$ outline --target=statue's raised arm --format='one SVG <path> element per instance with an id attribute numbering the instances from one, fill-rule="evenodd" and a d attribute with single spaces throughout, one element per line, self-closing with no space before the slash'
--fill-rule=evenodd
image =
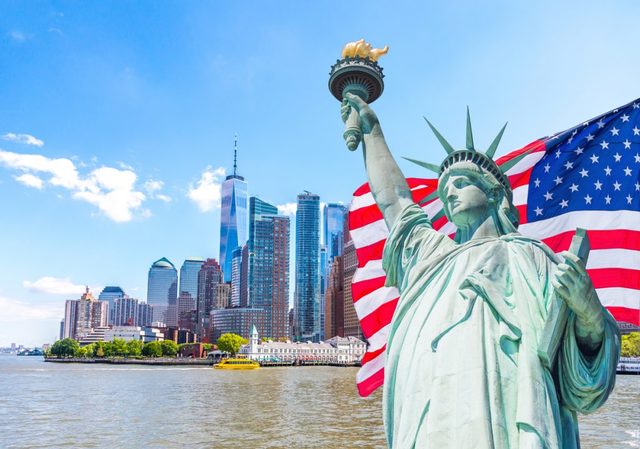
<path id="1" fill-rule="evenodd" d="M 346 122 L 353 109 L 359 114 L 363 148 L 363 152 L 368 181 L 374 198 L 382 213 L 388 228 L 392 227 L 403 208 L 413 203 L 410 190 L 404 176 L 388 147 L 377 116 L 370 106 L 357 96 L 347 92 L 343 101 L 341 109 L 342 120 Z"/>

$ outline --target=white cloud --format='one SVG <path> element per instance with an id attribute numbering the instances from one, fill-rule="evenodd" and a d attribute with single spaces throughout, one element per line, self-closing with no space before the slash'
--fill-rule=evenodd
<path id="1" fill-rule="evenodd" d="M 210 168 L 206 169 L 202 174 L 200 179 L 196 182 L 195 186 L 191 185 L 187 193 L 187 197 L 197 205 L 202 212 L 207 212 L 216 208 L 220 207 L 221 193 L 221 184 L 226 171 L 221 167 L 214 170 Z"/>
<path id="2" fill-rule="evenodd" d="M 9 141 L 22 144 L 35 146 L 37 147 L 41 147 L 45 144 L 43 141 L 31 135 L 27 134 L 6 133 L 2 137 L 3 140 Z"/>
<path id="3" fill-rule="evenodd" d="M 146 181 L 143 186 L 145 190 L 148 194 L 150 198 L 160 200 L 166 202 L 171 202 L 172 198 L 164 194 L 157 193 L 164 187 L 164 183 L 162 181 L 150 179 L 150 180 Z"/>
<path id="4" fill-rule="evenodd" d="M 38 189 L 43 189 L 44 181 L 40 178 L 34 175 L 30 174 L 23 174 L 15 177 L 16 181 L 17 181 L 29 187 L 32 187 Z"/>
<path id="5" fill-rule="evenodd" d="M 24 281 L 23 286 L 28 289 L 33 291 L 56 295 L 80 295 L 85 292 L 85 285 L 74 284 L 69 278 L 58 278 L 46 276 L 34 281 Z"/>
<path id="6" fill-rule="evenodd" d="M 8 34 L 11 39 L 17 42 L 23 42 L 27 40 L 30 36 L 22 32 L 17 30 L 14 30 L 8 33 Z"/>
<path id="7" fill-rule="evenodd" d="M 279 214 L 284 215 L 291 216 L 295 216 L 297 209 L 297 203 L 292 202 L 290 203 L 283 204 L 277 206 Z"/>
<path id="8" fill-rule="evenodd" d="M 72 198 L 90 203 L 95 206 L 106 216 L 116 222 L 126 222 L 132 220 L 134 216 L 134 212 L 139 211 L 143 203 L 147 198 L 145 194 L 135 189 L 137 174 L 132 170 L 126 170 L 109 167 L 102 167 L 92 170 L 86 177 L 80 175 L 74 162 L 67 158 L 52 159 L 38 154 L 21 154 L 0 150 L 0 164 L 16 170 L 22 171 L 23 175 L 16 177 L 19 182 L 32 187 L 37 187 L 38 181 L 44 182 L 41 177 L 36 177 L 34 173 L 51 175 L 48 180 L 49 184 L 70 190 Z"/>
<path id="9" fill-rule="evenodd" d="M 16 321 L 28 321 L 32 324 L 32 320 L 54 319 L 58 320 L 62 317 L 64 306 L 61 304 L 56 305 L 44 304 L 31 304 L 23 301 L 0 296 L 0 309 L 2 312 L 0 315 L 0 322 L 8 323 L 12 323 Z"/>

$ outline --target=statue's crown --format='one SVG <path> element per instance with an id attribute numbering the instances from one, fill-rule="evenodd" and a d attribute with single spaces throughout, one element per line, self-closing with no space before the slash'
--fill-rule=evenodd
<path id="1" fill-rule="evenodd" d="M 511 189 L 508 179 L 505 173 L 524 157 L 529 153 L 524 153 L 498 166 L 493 158 L 503 134 L 507 125 L 505 124 L 493 141 L 485 153 L 477 152 L 474 146 L 472 130 L 469 109 L 467 110 L 466 148 L 461 150 L 455 150 L 449 143 L 425 117 L 427 123 L 441 144 L 448 154 L 444 161 L 439 165 L 408 158 L 404 158 L 435 173 L 440 177 L 447 169 L 455 164 L 462 162 L 470 162 L 494 176 L 497 181 L 510 193 Z"/>

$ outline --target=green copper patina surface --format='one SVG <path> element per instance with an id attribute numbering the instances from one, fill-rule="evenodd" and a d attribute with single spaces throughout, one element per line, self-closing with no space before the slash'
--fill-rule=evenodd
<path id="1" fill-rule="evenodd" d="M 476 153 L 468 120 L 466 150 L 455 150 L 432 128 L 449 154 L 441 166 L 419 163 L 439 170 L 439 193 L 446 215 L 458 228 L 455 241 L 433 229 L 428 215 L 414 202 L 404 177 L 389 150 L 376 115 L 361 98 L 347 94 L 342 106 L 343 121 L 354 111 L 359 113 L 366 170 L 372 192 L 390 230 L 383 257 L 388 285 L 398 286 L 400 296 L 388 340 L 383 399 L 384 419 L 388 444 L 390 448 L 481 449 L 578 449 L 579 441 L 577 413 L 591 413 L 603 404 L 613 388 L 619 351 L 619 336 L 615 321 L 602 306 L 580 258 L 568 252 L 557 255 L 541 242 L 518 234 L 518 222 L 510 189 L 492 159 L 499 137 L 485 154 Z M 538 350 L 552 304 L 559 297 L 570 310 L 557 355 L 550 368 L 540 361 Z"/>

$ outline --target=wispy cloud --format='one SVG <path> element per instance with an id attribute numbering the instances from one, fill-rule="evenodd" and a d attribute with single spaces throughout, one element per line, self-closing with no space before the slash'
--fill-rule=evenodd
<path id="1" fill-rule="evenodd" d="M 26 173 L 19 176 L 15 176 L 15 180 L 29 187 L 38 189 L 42 189 L 44 185 L 44 181 L 40 178 L 36 176 L 31 174 Z"/>
<path id="2" fill-rule="evenodd" d="M 23 286 L 32 291 L 55 295 L 80 295 L 85 292 L 85 285 L 75 284 L 68 278 L 59 278 L 46 276 L 34 281 L 24 281 Z"/>
<path id="3" fill-rule="evenodd" d="M 172 201 L 171 197 L 164 194 L 158 193 L 164 187 L 164 183 L 162 181 L 150 179 L 150 180 L 146 181 L 143 186 L 149 197 L 153 199 L 157 199 L 166 202 Z"/>
<path id="4" fill-rule="evenodd" d="M 283 205 L 277 205 L 278 210 L 279 214 L 284 215 L 291 216 L 295 216 L 297 209 L 297 203 L 293 202 L 289 202 L 291 203 L 281 204 Z"/>
<path id="5" fill-rule="evenodd" d="M 221 193 L 221 186 L 225 173 L 225 169 L 221 167 L 216 169 L 207 168 L 202 174 L 200 178 L 195 184 L 190 185 L 186 196 L 197 205 L 201 212 L 207 212 L 220 207 Z"/>
<path id="6" fill-rule="evenodd" d="M 93 170 L 85 176 L 81 176 L 74 162 L 67 158 L 49 158 L 39 154 L 22 154 L 0 150 L 0 164 L 23 173 L 15 179 L 28 186 L 40 189 L 44 187 L 43 175 L 48 175 L 47 184 L 69 190 L 72 198 L 90 203 L 98 208 L 100 212 L 110 219 L 116 222 L 127 222 L 133 219 L 136 212 L 143 212 L 141 206 L 147 198 L 143 192 L 136 190 L 137 174 L 132 170 L 109 167 L 101 167 Z"/>
<path id="7" fill-rule="evenodd" d="M 23 32 L 18 30 L 13 30 L 8 33 L 8 35 L 13 41 L 18 42 L 23 42 L 29 39 L 31 37 L 30 36 Z"/>
<path id="8" fill-rule="evenodd" d="M 0 323 L 13 323 L 16 321 L 30 321 L 32 325 L 32 320 L 55 319 L 60 319 L 63 312 L 63 306 L 60 304 L 56 305 L 48 304 L 33 304 L 20 300 L 0 296 L 0 309 L 3 313 L 0 313 Z"/>
<path id="9" fill-rule="evenodd" d="M 38 147 L 41 147 L 45 144 L 42 140 L 28 134 L 7 133 L 1 136 L 3 140 L 9 141 L 21 144 L 30 145 Z"/>

